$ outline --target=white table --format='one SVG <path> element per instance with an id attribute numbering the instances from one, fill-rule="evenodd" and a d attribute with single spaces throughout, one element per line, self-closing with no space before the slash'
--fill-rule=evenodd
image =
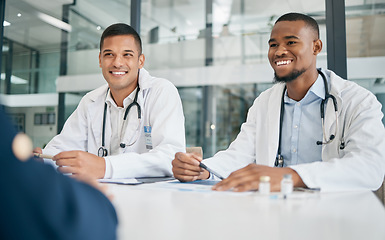
<path id="1" fill-rule="evenodd" d="M 303 195 L 299 194 L 287 199 L 263 197 L 255 193 L 242 194 L 209 192 L 181 191 L 157 187 L 153 184 L 131 186 L 110 184 L 110 189 L 115 197 L 113 202 L 116 208 L 119 220 L 118 235 L 120 240 L 130 239 L 135 240 L 191 240 L 210 239 L 214 240 L 241 239 L 259 239 L 263 240 L 286 239 L 326 240 L 343 239 L 352 240 L 356 239 L 385 240 L 385 208 L 371 191 L 356 192 L 323 193 Z"/>

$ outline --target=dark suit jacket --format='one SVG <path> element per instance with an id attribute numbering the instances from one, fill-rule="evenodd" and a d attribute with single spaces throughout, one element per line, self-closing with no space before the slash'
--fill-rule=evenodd
<path id="1" fill-rule="evenodd" d="M 117 216 L 114 208 L 110 202 L 102 193 L 90 186 L 58 173 L 50 166 L 38 162 L 32 159 L 26 162 L 19 161 L 14 155 L 11 147 L 13 139 L 16 133 L 13 127 L 4 112 L 0 109 L 0 239 L 51 239 L 82 239 L 101 239 L 105 240 L 116 239 Z"/>

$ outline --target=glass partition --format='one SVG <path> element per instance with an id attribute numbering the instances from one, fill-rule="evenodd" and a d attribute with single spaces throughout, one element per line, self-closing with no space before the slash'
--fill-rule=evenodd
<path id="1" fill-rule="evenodd" d="M 385 0 L 345 0 L 346 7 L 347 51 L 347 57 L 354 60 L 354 62 L 351 61 L 350 66 L 348 60 L 348 69 L 352 70 L 348 74 L 349 79 L 356 82 L 374 93 L 379 101 L 382 103 L 382 110 L 385 114 L 385 76 L 377 71 L 385 64 L 385 49 L 384 45 L 385 29 Z M 358 71 L 361 73 L 359 77 L 353 78 L 351 77 L 353 71 Z M 354 64 L 359 61 L 362 64 Z M 383 122 L 385 125 L 385 120 L 383 117 Z"/>
<path id="2" fill-rule="evenodd" d="M 212 0 L 212 15 L 206 16 L 206 0 L 187 1 L 183 0 L 167 0 L 165 1 L 142 1 L 141 10 L 141 35 L 143 43 L 143 51 L 146 57 L 145 68 L 156 76 L 158 71 L 170 69 L 176 74 L 166 77 L 177 86 L 181 96 L 186 118 L 186 138 L 188 146 L 202 146 L 206 157 L 226 148 L 239 132 L 239 127 L 245 120 L 248 109 L 259 93 L 270 86 L 273 77 L 271 73 L 227 75 L 224 79 L 218 79 L 218 72 L 213 71 L 206 83 L 178 84 L 184 69 L 194 69 L 195 73 L 188 79 L 199 82 L 204 72 L 210 71 L 206 66 L 206 51 L 212 51 L 213 66 L 226 68 L 244 66 L 251 68 L 263 67 L 270 68 L 267 63 L 267 50 L 270 31 L 276 19 L 284 13 L 293 11 L 306 13 L 314 17 L 320 25 L 320 35 L 325 47 L 318 58 L 326 67 L 326 51 L 325 0 L 266 1 L 244 0 Z M 84 74 L 101 74 L 98 61 L 100 35 L 103 30 L 112 23 L 121 22 L 130 23 L 130 0 L 57 0 L 43 5 L 41 1 L 7 0 L 5 17 L 4 42 L 1 72 L 0 93 L 15 94 L 50 93 L 56 92 L 56 83 L 60 73 L 75 76 L 81 81 Z M 385 50 L 383 38 L 385 34 L 385 0 L 346 0 L 346 22 L 348 65 L 348 77 L 369 89 L 384 103 L 385 82 L 382 67 L 374 67 L 376 71 L 366 69 L 384 61 Z M 65 115 L 67 118 L 75 108 L 84 92 L 72 92 L 65 95 Z M 212 20 L 212 36 L 206 36 L 206 17 Z M 213 39 L 213 49 L 207 49 L 206 38 Z M 25 123 L 34 121 L 32 113 L 25 116 Z M 44 108 L 34 111 L 38 113 L 44 113 Z M 210 89 L 209 94 L 205 96 L 205 90 Z M 215 84 L 209 83 L 214 78 Z M 14 108 L 14 114 L 19 114 Z M 69 19 L 67 23 L 62 19 Z"/>

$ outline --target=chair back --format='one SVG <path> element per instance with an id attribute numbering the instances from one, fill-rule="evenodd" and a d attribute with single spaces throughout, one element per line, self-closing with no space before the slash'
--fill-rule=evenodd
<path id="1" fill-rule="evenodd" d="M 385 207 L 385 185 L 384 187 L 385 183 L 385 179 L 384 179 L 383 183 L 380 188 L 376 191 L 374 192 L 380 200 L 384 205 Z"/>
<path id="2" fill-rule="evenodd" d="M 202 147 L 186 147 L 186 153 L 194 153 L 201 157 L 203 157 L 203 152 Z"/>

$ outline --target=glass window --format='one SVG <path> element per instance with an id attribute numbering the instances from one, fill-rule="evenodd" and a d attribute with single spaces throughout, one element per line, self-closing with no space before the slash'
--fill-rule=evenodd
<path id="1" fill-rule="evenodd" d="M 348 70 L 348 79 L 354 81 L 373 92 L 382 104 L 382 110 L 385 114 L 385 74 L 382 70 L 385 63 L 385 46 L 384 42 L 385 30 L 385 16 L 384 12 L 385 8 L 385 0 L 348 0 L 344 2 L 346 6 L 345 12 L 346 14 L 346 30 L 347 34 L 346 38 L 347 42 Z M 383 122 L 385 125 L 385 120 L 383 117 Z"/>
<path id="2" fill-rule="evenodd" d="M 35 2 L 16 1 L 7 1 L 5 13 L 4 42 L 2 68 L 2 84 L 1 93 L 7 92 L 13 94 L 43 93 L 56 92 L 55 80 L 59 74 L 60 58 L 61 28 L 53 22 L 61 19 L 62 5 L 58 4 L 53 4 L 49 10 L 44 6 L 40 6 Z M 5 81 L 10 83 L 5 87 Z"/>
<path id="3" fill-rule="evenodd" d="M 289 12 L 299 12 L 307 14 L 315 18 L 319 22 L 321 39 L 325 45 L 319 57 L 324 59 L 326 55 L 325 5 L 325 0 L 291 1 L 262 1 L 242 0 L 224 1 L 214 1 L 213 22 L 214 54 L 214 65 L 252 64 L 267 63 L 268 42 L 271 30 L 278 17 Z"/>
<path id="4" fill-rule="evenodd" d="M 242 0 L 212 0 L 212 15 L 206 16 L 206 0 L 187 1 L 183 0 L 164 0 L 160 1 L 142 1 L 141 10 L 141 29 L 140 33 L 143 43 L 143 52 L 146 57 L 145 67 L 154 76 L 167 78 L 177 86 L 181 97 L 186 118 L 186 138 L 188 146 L 201 146 L 205 148 L 204 155 L 210 156 L 219 150 L 225 149 L 238 133 L 241 125 L 245 121 L 248 109 L 259 93 L 270 86 L 273 78 L 272 72 L 258 74 L 235 74 L 222 70 L 234 68 L 251 69 L 261 67 L 271 70 L 267 60 L 268 41 L 272 27 L 279 16 L 288 12 L 300 12 L 308 14 L 316 19 L 320 26 L 320 33 L 324 48 L 317 58 L 322 66 L 326 66 L 327 48 L 325 18 L 325 0 L 287 1 L 276 0 L 268 1 Z M 101 74 L 98 59 L 100 37 L 104 29 L 111 24 L 119 22 L 130 23 L 131 8 L 131 0 L 68 0 L 52 1 L 48 4 L 39 5 L 39 1 L 7 0 L 5 19 L 3 56 L 1 70 L 0 93 L 20 94 L 25 93 L 56 93 L 56 82 L 61 70 L 63 74 L 78 76 L 81 82 L 83 74 Z M 379 100 L 385 105 L 385 81 L 381 65 L 385 64 L 385 50 L 383 38 L 385 34 L 385 0 L 345 0 L 346 16 L 348 71 L 349 79 L 357 82 L 376 94 Z M 65 95 L 65 116 L 68 117 L 76 107 L 84 92 L 72 92 Z M 212 36 L 206 35 L 206 19 L 212 20 Z M 213 54 L 212 66 L 205 67 L 208 52 Z M 207 38 L 213 41 L 212 50 L 206 43 Z M 177 82 L 181 78 L 187 78 L 188 84 Z M 35 121 L 26 114 L 26 123 Z M 61 20 L 68 17 L 68 25 Z M 210 88 L 209 95 L 203 93 Z M 174 74 L 166 74 L 166 69 Z M 207 82 L 199 82 L 204 77 Z M 191 76 L 184 76 L 188 71 Z M 242 81 L 247 77 L 250 81 Z"/>

